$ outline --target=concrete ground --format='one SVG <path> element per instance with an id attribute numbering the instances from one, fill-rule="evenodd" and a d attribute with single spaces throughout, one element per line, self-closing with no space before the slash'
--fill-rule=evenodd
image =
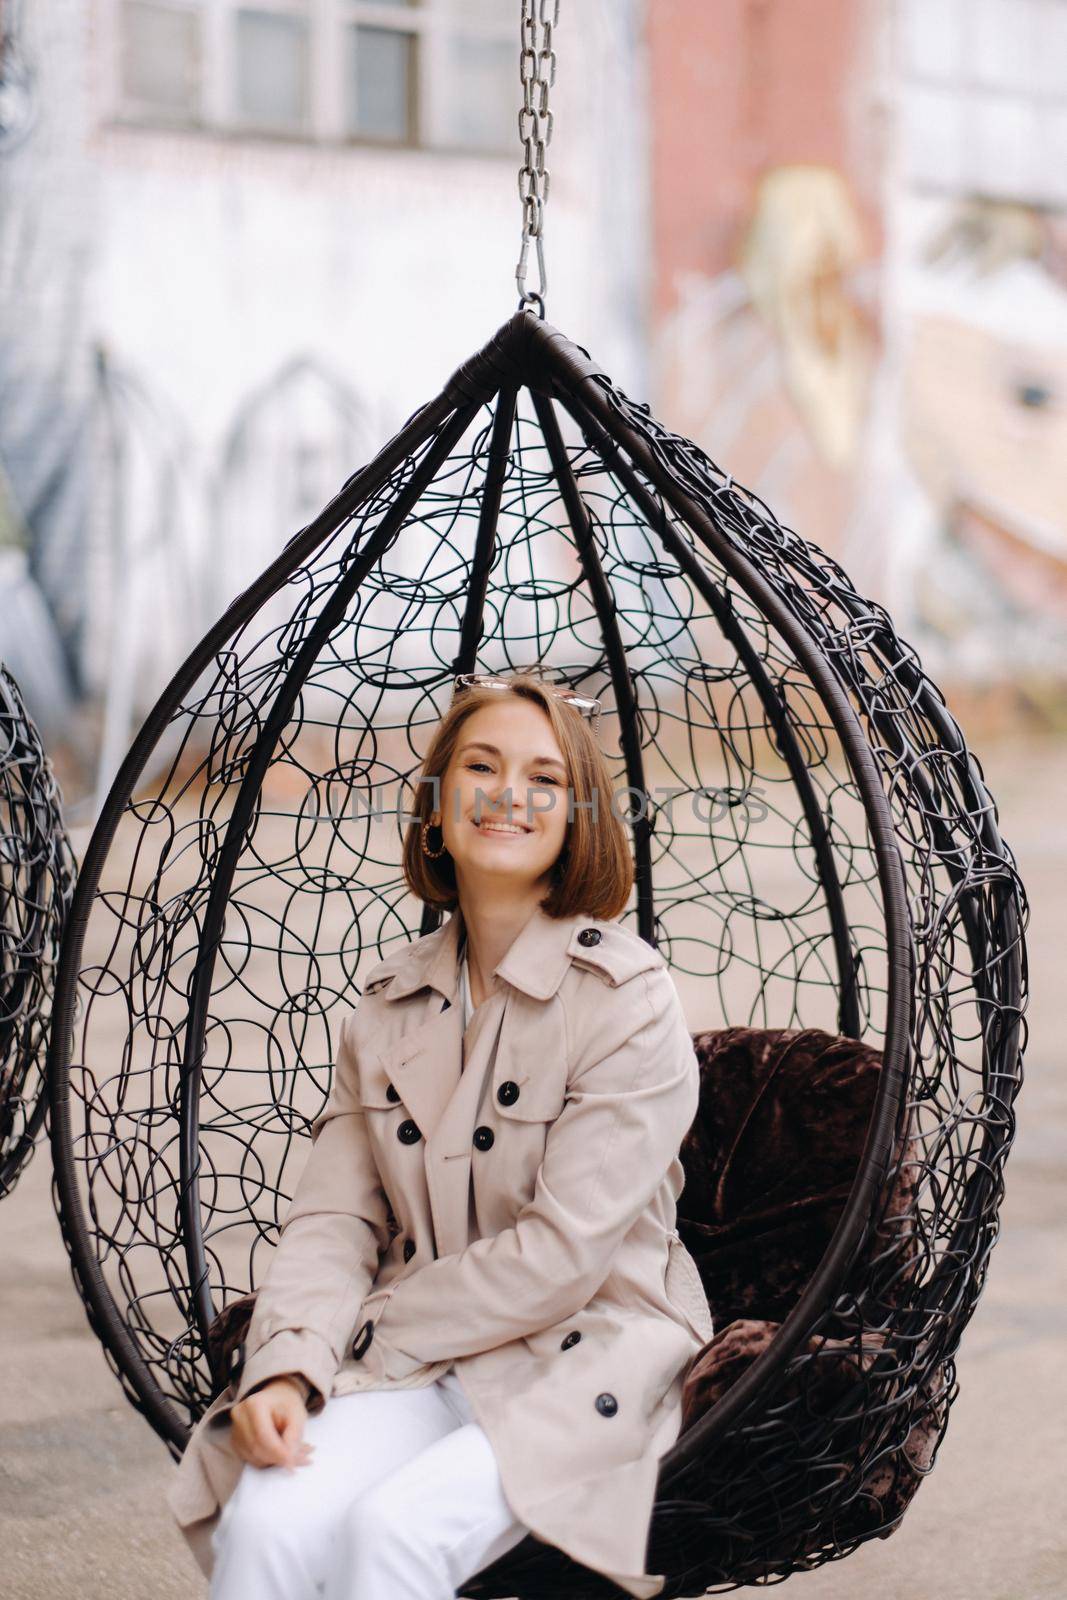
<path id="1" fill-rule="evenodd" d="M 1062 965 L 1067 947 L 1067 831 L 1063 823 L 1067 748 L 1022 744 L 981 749 L 982 765 L 997 801 L 1002 831 L 1016 853 L 1032 904 L 1029 944 L 1032 999 L 1025 1085 L 1017 1103 L 1018 1135 L 1007 1166 L 1007 1199 L 984 1293 L 958 1353 L 959 1393 L 936 1467 L 891 1539 L 870 1543 L 845 1560 L 791 1580 L 802 1600 L 1058 1600 L 1067 1595 L 1067 1560 L 1062 1473 L 1067 1467 L 1067 1291 L 1063 1217 L 1067 1214 L 1067 1085 L 1062 1070 L 1067 994 Z M 91 1333 L 74 1286 L 51 1206 L 48 1148 L 43 1145 L 0 1214 L 0 1595 L 15 1600 L 201 1600 L 207 1588 L 162 1502 L 172 1465 L 164 1448 L 124 1398 Z"/>

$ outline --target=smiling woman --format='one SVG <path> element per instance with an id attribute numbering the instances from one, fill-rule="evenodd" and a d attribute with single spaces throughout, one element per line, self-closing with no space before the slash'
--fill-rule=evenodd
<path id="1" fill-rule="evenodd" d="M 626 906 L 631 886 L 630 854 L 622 825 L 611 809 L 608 770 L 587 726 L 575 712 L 598 703 L 557 691 L 550 682 L 529 672 L 507 678 L 457 678 L 452 702 L 424 762 L 419 791 L 424 803 L 417 834 L 420 853 L 411 855 L 421 872 L 425 860 L 442 863 L 427 874 L 440 892 L 423 898 L 464 907 L 471 988 L 476 1008 L 491 986 L 490 976 L 517 931 L 541 899 L 559 889 L 559 912 L 571 911 L 564 879 L 589 885 L 593 859 L 618 858 L 615 899 L 604 899 L 594 913 L 614 917 Z M 577 816 L 589 815 L 592 823 L 568 846 L 568 832 Z M 438 853 L 430 849 L 427 836 L 435 825 L 443 839 Z"/>
<path id="2" fill-rule="evenodd" d="M 502 886 L 508 864 L 499 857 L 472 855 L 467 841 L 483 841 L 494 824 L 510 824 L 519 834 L 495 832 L 492 839 L 515 838 L 532 847 L 513 863 L 526 878 L 527 895 L 545 895 L 545 911 L 559 917 L 583 908 L 591 915 L 614 918 L 626 908 L 633 883 L 633 866 L 626 830 L 612 803 L 611 781 L 606 761 L 594 738 L 598 702 L 557 690 L 549 680 L 531 672 L 519 672 L 506 679 L 459 677 L 450 708 L 439 724 L 425 758 L 417 785 L 413 824 L 405 838 L 404 871 L 415 892 L 430 905 L 449 910 L 462 901 L 464 886 L 494 895 Z"/>
<path id="3" fill-rule="evenodd" d="M 588 703 L 527 670 L 505 679 L 459 680 L 425 758 L 404 846 L 404 877 L 425 902 L 452 910 L 452 919 L 373 967 L 343 1032 L 330 1100 L 312 1128 L 313 1148 L 255 1303 L 240 1379 L 205 1412 L 184 1455 L 170 1503 L 212 1581 L 212 1599 L 444 1597 L 531 1533 L 641 1598 L 659 1593 L 664 1579 L 645 1570 L 659 1460 L 681 1431 L 683 1379 L 713 1327 L 707 1307 L 679 1292 L 677 1210 L 684 1174 L 678 1150 L 698 1108 L 699 1063 L 664 957 L 617 921 L 629 898 L 634 869 Z"/>
<path id="4" fill-rule="evenodd" d="M 409 836 L 408 866 L 429 903 L 463 906 L 467 930 L 466 953 L 475 1008 L 492 986 L 491 974 L 523 921 L 547 895 L 546 908 L 556 894 L 556 915 L 576 909 L 566 882 L 581 883 L 587 898 L 593 861 L 615 869 L 593 914 L 616 916 L 626 906 L 632 882 L 631 858 L 624 831 L 611 806 L 608 770 L 592 735 L 599 703 L 555 686 L 536 672 L 524 671 L 505 677 L 463 675 L 455 680 L 452 704 L 440 724 L 424 763 L 418 790 L 422 803 Z M 440 832 L 440 848 L 430 846 L 431 828 Z M 575 825 L 578 816 L 589 819 L 584 829 Z"/>

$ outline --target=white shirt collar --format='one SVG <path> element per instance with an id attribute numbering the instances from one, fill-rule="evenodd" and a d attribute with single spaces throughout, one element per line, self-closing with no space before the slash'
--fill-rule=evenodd
<path id="1" fill-rule="evenodd" d="M 473 1010 L 473 1005 L 470 987 L 466 946 L 465 943 L 460 964 L 460 992 L 463 1011 L 463 1025 L 465 1030 L 470 1021 Z"/>

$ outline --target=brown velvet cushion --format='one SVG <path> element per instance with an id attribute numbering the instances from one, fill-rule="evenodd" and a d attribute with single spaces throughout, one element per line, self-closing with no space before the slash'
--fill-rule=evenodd
<path id="1" fill-rule="evenodd" d="M 768 1030 L 734 1027 L 693 1037 L 701 1069 L 700 1107 L 680 1152 L 687 1179 L 678 1204 L 679 1232 L 699 1265 L 716 1329 L 742 1317 L 783 1321 L 822 1259 L 854 1179 L 876 1095 L 882 1057 L 873 1047 L 819 1030 Z"/>
<path id="2" fill-rule="evenodd" d="M 915 1421 L 894 1448 L 882 1443 L 874 1469 L 864 1469 L 872 1441 L 864 1436 L 864 1408 L 851 1398 L 852 1427 L 836 1427 L 834 1456 L 820 1460 L 816 1477 L 819 1495 L 825 1500 L 831 1476 L 851 1477 L 863 1484 L 824 1526 L 813 1516 L 813 1523 L 819 1527 L 819 1543 L 831 1538 L 840 1544 L 875 1533 L 882 1538 L 891 1535 L 933 1461 L 937 1442 L 944 1428 L 948 1385 L 925 1383 L 916 1399 Z M 772 1342 L 781 1327 L 779 1322 L 739 1319 L 718 1332 L 694 1361 L 683 1394 L 682 1432 L 713 1405 Z M 813 1363 L 804 1380 L 804 1411 L 809 1427 L 815 1417 L 830 1414 L 838 1403 L 850 1401 L 850 1393 L 885 1345 L 886 1335 L 867 1329 L 859 1351 L 855 1341 L 811 1337 L 803 1347 Z M 775 1394 L 776 1408 L 798 1393 L 798 1381 L 794 1378 Z M 738 1453 L 738 1473 L 744 1472 L 743 1445 L 728 1441 L 718 1449 Z"/>
<path id="3" fill-rule="evenodd" d="M 682 1432 L 708 1411 L 770 1345 L 825 1253 L 854 1180 L 873 1109 L 882 1062 L 879 1051 L 858 1041 L 819 1030 L 762 1030 L 737 1027 L 693 1036 L 701 1069 L 700 1108 L 680 1151 L 687 1178 L 678 1205 L 678 1230 L 700 1269 L 716 1332 L 691 1363 L 683 1393 Z M 838 1518 L 841 1539 L 869 1529 L 890 1531 L 930 1464 L 942 1421 L 932 1402 L 897 1450 L 888 1453 Z M 868 1258 L 880 1260 L 869 1290 L 870 1321 L 885 1326 L 908 1275 L 902 1270 L 917 1250 L 909 1220 L 918 1165 L 909 1146 L 868 1247 Z M 836 1338 L 832 1321 L 804 1347 L 816 1363 L 802 1380 L 795 1376 L 775 1394 L 775 1407 L 787 1404 L 803 1384 L 806 1415 L 827 1414 L 866 1371 L 885 1343 L 885 1335 L 869 1327 L 858 1351 L 855 1338 Z M 862 1454 L 863 1439 L 856 1437 L 856 1461 Z"/>

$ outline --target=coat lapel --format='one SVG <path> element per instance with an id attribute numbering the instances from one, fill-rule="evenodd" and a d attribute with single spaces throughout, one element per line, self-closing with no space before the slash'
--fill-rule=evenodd
<path id="1" fill-rule="evenodd" d="M 462 1058 L 462 1008 L 457 1001 L 443 1007 L 440 995 L 432 994 L 422 1021 L 409 1029 L 379 1053 L 379 1066 L 395 1089 L 426 1140 L 431 1138 L 452 1095 L 460 1083 Z"/>
<path id="2" fill-rule="evenodd" d="M 469 1198 L 473 1141 L 481 1095 L 487 1080 L 487 1069 L 507 995 L 506 990 L 490 997 L 474 1014 L 465 1039 L 466 1060 L 459 1079 L 429 1140 L 425 1152 L 426 1176 L 438 1254 L 449 1254 L 465 1249 L 469 1242 Z"/>
<path id="3" fill-rule="evenodd" d="M 552 1121 L 561 1111 L 566 1084 L 567 1040 L 561 1009 L 530 998 L 507 987 L 491 997 L 475 1012 L 465 1040 L 466 1060 L 459 1083 L 452 1092 L 424 1152 L 427 1183 L 439 1254 L 452 1253 L 466 1248 L 470 1241 L 469 1205 L 474 1133 L 480 1121 L 494 1124 L 492 1085 L 510 1079 L 520 1088 L 520 1119 Z"/>
<path id="4" fill-rule="evenodd" d="M 423 1134 L 426 1178 L 438 1250 L 443 1255 L 467 1246 L 468 1202 L 473 1133 L 476 1125 L 480 1095 L 501 1016 L 510 996 L 505 988 L 476 1010 L 464 1042 L 461 1003 L 444 1004 L 434 993 L 424 1019 L 379 1053 L 379 1066 Z"/>

